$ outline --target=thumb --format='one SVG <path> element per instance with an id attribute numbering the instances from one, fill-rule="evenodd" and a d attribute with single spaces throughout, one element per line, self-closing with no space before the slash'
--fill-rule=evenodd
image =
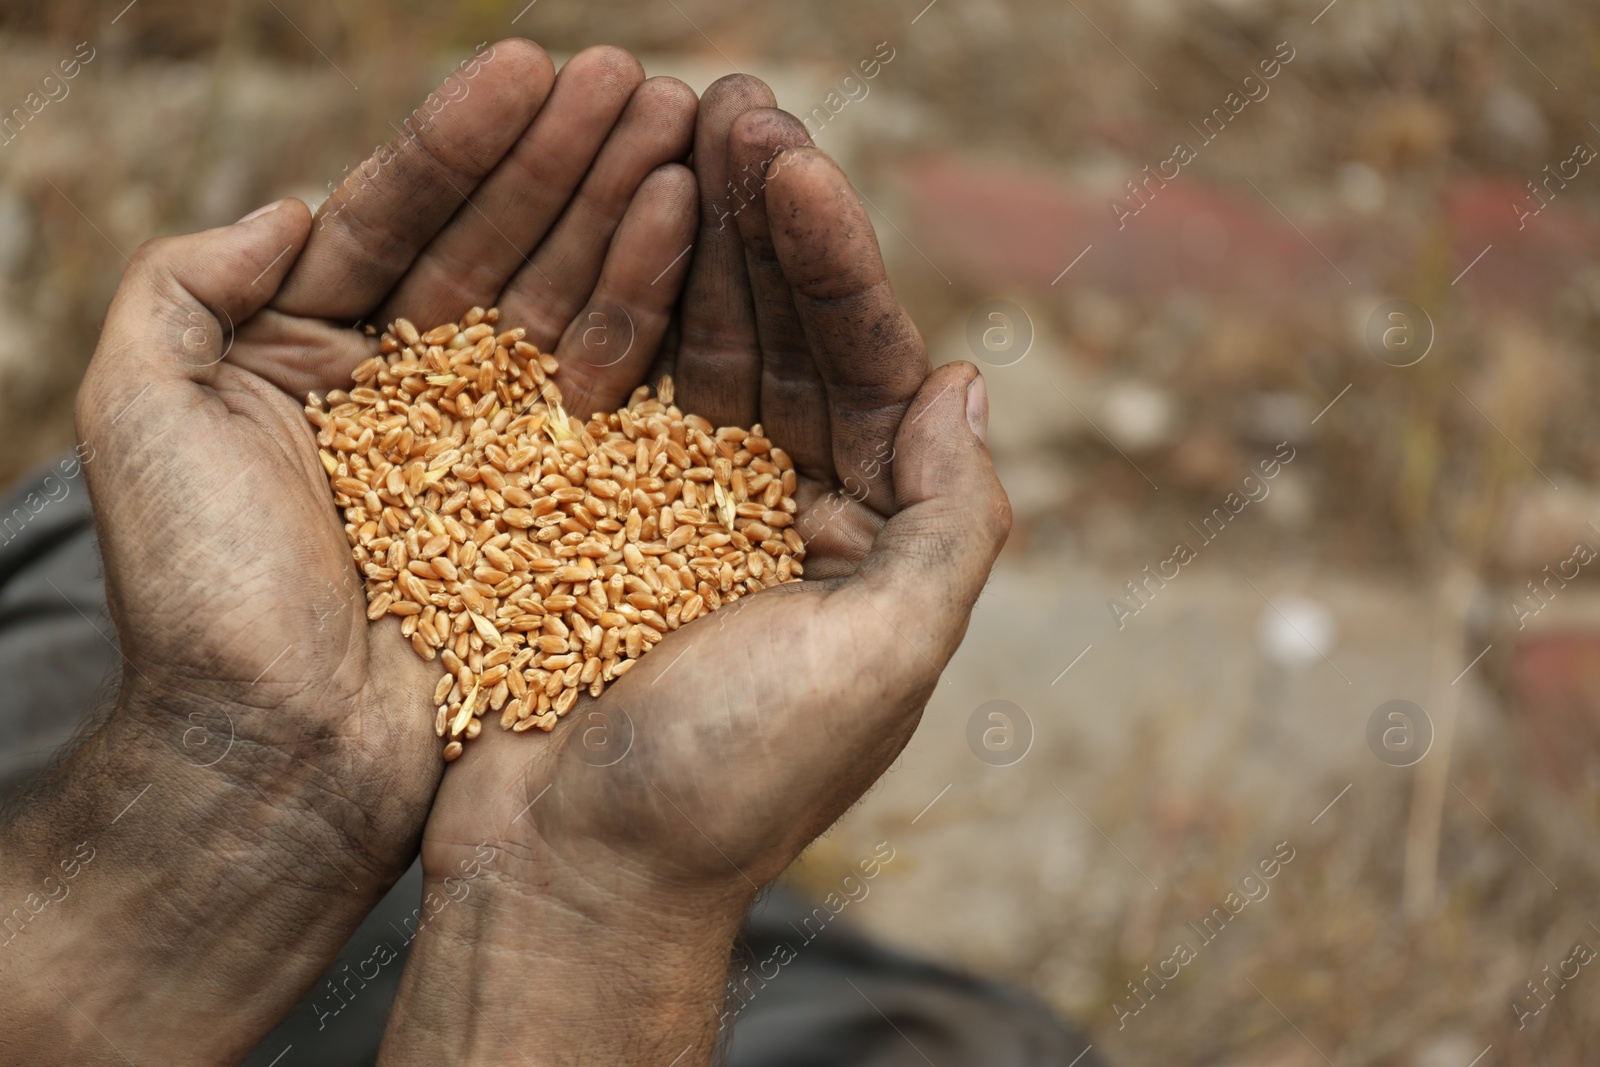
<path id="1" fill-rule="evenodd" d="M 188 235 L 148 241 L 134 255 L 109 309 L 103 340 L 94 362 L 115 362 L 117 374 L 145 382 L 171 377 L 204 382 L 227 354 L 235 326 L 250 318 L 274 296 L 309 237 L 312 216 L 302 201 L 287 198 L 268 205 L 232 225 Z"/>
<path id="2" fill-rule="evenodd" d="M 132 258 L 108 309 L 102 336 L 79 391 L 76 406 L 78 428 L 85 445 L 94 452 L 140 430 L 152 412 L 173 408 L 181 391 L 213 383 L 232 346 L 234 327 L 259 311 L 276 292 L 310 236 L 310 211 L 300 201 L 286 198 L 227 227 L 146 242 Z"/>
<path id="3" fill-rule="evenodd" d="M 959 361 L 936 369 L 919 388 L 897 431 L 893 459 L 894 483 L 899 511 L 883 526 L 858 573 L 858 589 L 873 610 L 863 616 L 865 626 L 888 622 L 926 661 L 940 671 L 963 637 L 968 618 L 1011 528 L 1011 510 L 985 442 L 988 410 L 986 387 L 975 365 Z"/>

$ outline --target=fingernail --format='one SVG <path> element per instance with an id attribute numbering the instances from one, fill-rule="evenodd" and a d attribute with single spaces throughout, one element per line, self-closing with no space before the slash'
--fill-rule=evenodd
<path id="1" fill-rule="evenodd" d="M 989 406 L 985 381 L 980 372 L 968 386 L 966 405 L 967 420 L 973 432 L 982 442 L 987 443 L 987 433 Z"/>
<path id="2" fill-rule="evenodd" d="M 235 225 L 245 223 L 275 211 L 283 201 L 278 200 L 257 209 L 251 212 L 239 220 Z"/>

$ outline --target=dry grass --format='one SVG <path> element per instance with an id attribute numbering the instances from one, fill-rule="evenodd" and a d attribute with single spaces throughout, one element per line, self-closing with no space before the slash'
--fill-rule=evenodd
<path id="1" fill-rule="evenodd" d="M 1538 291 L 1488 304 L 1465 296 L 1444 199 L 1462 175 L 1524 182 L 1589 138 L 1598 12 L 1570 0 L 1517 3 L 1342 0 L 1311 26 L 1322 2 L 1139 3 L 942 2 L 908 25 L 923 3 L 538 3 L 512 28 L 504 5 L 277 1 L 277 6 L 142 0 L 109 33 L 101 4 L 7 2 L 0 84 L 8 108 L 80 40 L 93 38 L 102 55 L 0 160 L 0 481 L 70 442 L 69 403 L 126 253 L 148 236 L 226 222 L 281 194 L 316 195 L 379 142 L 460 54 L 513 28 L 561 53 L 605 40 L 650 52 L 816 64 L 835 78 L 882 39 L 901 51 L 860 113 L 887 116 L 875 137 L 850 141 L 844 119 L 820 140 L 850 157 L 864 188 L 914 240 L 919 236 L 894 198 L 897 167 L 926 155 L 952 154 L 1002 169 L 1033 168 L 1100 192 L 1171 151 L 1172 133 L 1211 107 L 1280 39 L 1301 49 L 1270 103 L 1199 161 L 1193 178 L 1253 199 L 1252 180 L 1298 221 L 1359 219 L 1350 241 L 1386 251 L 1361 294 L 1406 296 L 1438 310 L 1439 342 L 1414 375 L 1393 375 L 1362 347 L 1359 319 L 1338 278 L 1309 299 L 1228 286 L 1202 297 L 1104 286 L 1081 268 L 1058 286 L 1018 292 L 1050 338 L 1029 360 L 1055 359 L 1089 387 L 1127 378 L 1155 384 L 1181 402 L 1182 424 L 1170 442 L 1133 458 L 1164 488 L 1155 495 L 1107 441 L 1052 409 L 1034 429 L 1061 461 L 1047 501 L 1018 527 L 1016 553 L 1078 555 L 1115 574 L 1171 549 L 1166 533 L 1206 508 L 1253 454 L 1268 407 L 1306 419 L 1351 385 L 1295 461 L 1311 503 L 1297 524 L 1252 526 L 1215 550 L 1214 564 L 1257 574 L 1276 558 L 1303 559 L 1431 601 L 1440 558 L 1477 568 L 1492 600 L 1530 575 L 1503 560 L 1498 533 L 1523 489 L 1545 485 L 1517 448 L 1573 496 L 1599 483 L 1600 271 L 1576 268 Z M 1172 784 L 1191 769 L 1183 752 L 1139 758 L 1040 750 L 1060 780 L 1105 783 L 1090 810 L 1111 838 L 1173 858 L 1165 891 L 1088 879 L 1065 893 L 1022 895 L 1016 921 L 1030 932 L 1026 952 L 982 942 L 935 942 L 964 962 L 1032 986 L 1087 1023 L 1126 1062 L 1276 1065 L 1325 1062 L 1283 1022 L 1285 1015 L 1340 1067 L 1463 1067 L 1492 1042 L 1479 1066 L 1586 1063 L 1600 1055 L 1600 983 L 1588 968 L 1524 1031 L 1516 1031 L 1509 1000 L 1590 931 L 1600 796 L 1589 783 L 1558 792 L 1514 744 L 1514 709 L 1502 698 L 1491 730 L 1457 741 L 1439 833 L 1437 898 L 1427 913 L 1407 915 L 1405 859 L 1416 782 L 1408 772 L 1310 774 L 1329 798 L 1353 778 L 1356 788 L 1309 834 L 1290 826 L 1278 792 L 1239 790 L 1274 769 L 1275 752 L 1244 748 L 1186 791 Z M 1122 1032 L 1112 1006 L 1176 926 L 1209 910 L 1266 843 L 1288 837 L 1299 852 L 1258 912 L 1250 911 Z M 999 284 L 941 261 L 951 285 L 882 224 L 900 290 L 928 337 L 959 333 L 972 306 Z M 976 877 L 966 851 L 931 843 L 896 862 L 896 876 L 963 886 Z M 960 814 L 1009 852 L 1032 858 L 1039 840 L 975 805 Z M 1370 168 L 1387 196 L 1370 214 L 1350 208 L 1340 176 L 1351 162 Z M 857 855 L 847 827 L 808 858 L 800 876 L 832 889 L 832 859 Z M 917 911 L 927 928 L 975 926 L 997 904 Z M 1589 173 L 1562 200 L 1593 210 L 1600 187 Z M 1151 733 L 1173 732 L 1204 709 L 1178 703 Z M 1091 711 L 1124 714 L 1091 692 Z M 1562 888 L 1556 895 L 1517 849 Z M 1117 48 L 1162 87 L 1153 91 Z M 354 93 L 329 60 L 362 84 Z"/>
<path id="2" fill-rule="evenodd" d="M 1042 937 L 1036 961 L 1018 968 L 1017 978 L 1046 987 L 1064 959 L 1090 957 L 1103 982 L 1087 1009 L 1110 1048 L 1129 1063 L 1260 1064 L 1321 1062 L 1312 1045 L 1341 1065 L 1465 1065 L 1491 1043 L 1495 1064 L 1584 1064 L 1600 1053 L 1600 989 L 1586 969 L 1521 1029 L 1510 1005 L 1516 997 L 1531 1009 L 1540 1005 L 1525 985 L 1565 958 L 1576 941 L 1600 947 L 1588 902 L 1600 886 L 1600 864 L 1573 844 L 1600 831 L 1591 815 L 1574 821 L 1573 806 L 1592 813 L 1594 799 L 1525 792 L 1509 784 L 1520 772 L 1509 760 L 1497 767 L 1480 754 L 1455 770 L 1455 783 L 1482 811 L 1454 796 L 1444 828 L 1442 891 L 1427 913 L 1408 919 L 1403 908 L 1406 815 L 1416 800 L 1412 775 L 1359 777 L 1339 808 L 1307 831 L 1303 820 L 1276 819 L 1242 797 L 1224 805 L 1210 799 L 1204 817 L 1182 834 L 1192 859 L 1170 875 L 1184 889 L 1139 895 L 1092 930 L 1061 923 Z M 1142 983 L 1145 967 L 1169 953 L 1171 939 L 1197 940 L 1185 923 L 1201 921 L 1280 834 L 1297 852 L 1260 904 L 1252 904 L 1201 950 L 1201 959 L 1132 1018 L 1121 1019 L 1116 1005 L 1137 1006 L 1126 982 Z M 1141 834 L 1137 812 L 1104 827 L 1122 840 Z M 1434 1059 L 1445 1051 L 1465 1050 L 1464 1058 Z M 1302 1029 L 1305 1041 L 1284 1025 L 1285 1017 Z M 1540 858 L 1537 868 L 1518 848 Z"/>

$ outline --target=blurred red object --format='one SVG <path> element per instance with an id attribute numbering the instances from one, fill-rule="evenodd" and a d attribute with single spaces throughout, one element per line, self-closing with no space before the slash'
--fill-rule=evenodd
<path id="1" fill-rule="evenodd" d="M 1511 712 L 1531 768 L 1542 778 L 1561 789 L 1571 789 L 1600 774 L 1600 629 L 1530 633 L 1516 640 L 1511 653 Z"/>
<path id="2" fill-rule="evenodd" d="M 1373 284 L 1394 274 L 1395 259 L 1410 263 L 1421 251 L 1398 238 L 1401 231 L 1381 214 L 1356 222 L 1344 209 L 1321 213 L 1344 221 L 1320 224 L 1301 215 L 1288 195 L 1270 187 L 1224 186 L 1186 170 L 1163 186 L 1146 185 L 1148 203 L 1138 214 L 1119 219 L 1109 199 L 1046 172 L 983 166 L 953 157 L 928 157 L 906 169 L 915 243 L 935 262 L 983 287 L 1050 288 L 1073 263 L 1068 279 L 1156 299 L 1172 291 L 1241 296 L 1266 301 L 1296 297 L 1323 300 L 1347 282 Z M 1436 226 L 1445 228 L 1452 250 L 1452 271 L 1469 267 L 1459 284 L 1477 300 L 1504 305 L 1542 304 L 1591 261 L 1600 236 L 1600 222 L 1571 195 L 1522 224 L 1514 207 L 1530 198 L 1523 178 L 1467 176 L 1447 179 L 1440 188 Z M 1125 189 L 1118 191 L 1125 206 L 1137 203 Z M 1332 192 L 1315 193 L 1312 204 L 1322 204 Z M 1130 163 L 1129 179 L 1144 179 Z"/>

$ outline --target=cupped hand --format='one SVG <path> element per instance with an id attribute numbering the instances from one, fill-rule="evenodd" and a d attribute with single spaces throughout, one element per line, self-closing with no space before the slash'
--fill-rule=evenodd
<path id="1" fill-rule="evenodd" d="M 352 325 L 406 316 L 421 324 L 455 320 L 475 305 L 497 305 L 543 349 L 558 349 L 591 304 L 629 308 L 652 350 L 688 263 L 674 256 L 693 240 L 694 179 L 682 165 L 692 138 L 696 98 L 681 82 L 644 78 L 637 60 L 613 48 L 581 52 L 556 74 L 548 56 L 527 41 L 501 41 L 466 65 L 312 216 L 300 201 L 286 200 L 231 227 L 146 244 L 134 258 L 113 303 L 77 405 L 112 612 L 124 661 L 120 713 L 208 780 L 224 779 L 243 799 L 228 852 L 240 868 L 326 896 L 304 929 L 289 929 L 308 984 L 371 904 L 411 862 L 441 769 L 428 699 L 436 669 L 417 658 L 393 617 L 369 623 L 361 586 L 302 406 L 307 392 L 342 385 L 377 343 Z M 263 992 L 256 1009 L 293 1001 L 295 990 Z"/>
<path id="2" fill-rule="evenodd" d="M 964 628 L 1010 525 L 1009 508 L 984 444 L 988 402 L 974 367 L 955 363 L 930 373 L 926 347 L 891 289 L 866 211 L 844 175 L 756 80 L 739 76 L 715 84 L 702 101 L 693 159 L 702 201 L 693 264 L 675 321 L 677 343 L 654 367 L 674 371 L 678 406 L 720 425 L 757 423 L 793 457 L 800 477 L 796 526 L 807 542 L 805 580 L 756 593 L 671 633 L 597 701 L 583 700 L 550 737 L 487 731 L 445 777 L 424 837 L 424 870 L 432 879 L 489 866 L 487 885 L 526 896 L 528 915 L 582 916 L 585 930 L 634 930 L 639 950 L 680 936 L 730 937 L 751 898 L 868 788 L 906 744 Z M 615 408 L 640 381 L 643 362 L 586 373 L 580 385 L 563 384 L 575 413 Z M 519 944 L 561 954 L 572 935 L 558 926 L 514 919 L 514 911 L 476 926 L 465 942 Z M 462 997 L 486 1011 L 502 986 L 481 969 Z M 491 860 L 473 863 L 474 849 L 492 846 Z M 577 950 L 603 954 L 599 935 Z M 428 981 L 424 972 L 406 976 L 415 991 Z"/>

